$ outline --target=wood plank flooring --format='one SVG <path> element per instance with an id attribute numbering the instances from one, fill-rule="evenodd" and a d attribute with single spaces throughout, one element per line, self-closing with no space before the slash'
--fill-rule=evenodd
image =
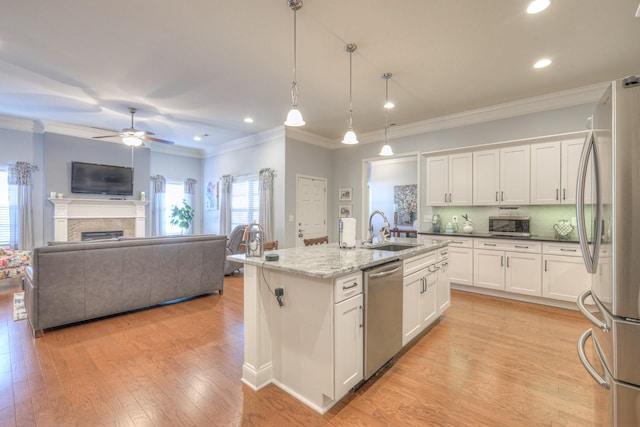
<path id="1" fill-rule="evenodd" d="M 41 338 L 33 339 L 27 321 L 12 322 L 12 293 L 19 290 L 19 282 L 0 281 L 0 426 L 419 426 L 607 426 L 606 420 L 596 419 L 596 401 L 603 394 L 581 365 L 574 350 L 579 336 L 590 324 L 577 312 L 453 291 L 452 305 L 443 320 L 407 350 L 385 371 L 345 398 L 323 417 L 273 385 L 255 393 L 240 382 L 243 353 L 243 301 L 242 276 L 226 278 L 224 296 L 212 295 L 49 331 Z"/>

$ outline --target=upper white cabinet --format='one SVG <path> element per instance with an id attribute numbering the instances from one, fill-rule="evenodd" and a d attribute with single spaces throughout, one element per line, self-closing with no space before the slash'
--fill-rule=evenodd
<path id="1" fill-rule="evenodd" d="M 467 206 L 472 204 L 472 172 L 473 164 L 471 152 L 441 156 L 427 157 L 426 162 L 426 204 L 429 206 Z"/>
<path id="2" fill-rule="evenodd" d="M 531 144 L 531 204 L 576 204 L 576 185 L 579 163 L 584 141 L 578 138 L 568 140 Z M 591 177 L 587 174 L 586 189 L 587 203 L 590 199 Z"/>
<path id="3" fill-rule="evenodd" d="M 482 206 L 495 205 L 529 205 L 530 183 L 530 146 L 526 145 L 479 151 L 473 153 L 473 204 Z"/>

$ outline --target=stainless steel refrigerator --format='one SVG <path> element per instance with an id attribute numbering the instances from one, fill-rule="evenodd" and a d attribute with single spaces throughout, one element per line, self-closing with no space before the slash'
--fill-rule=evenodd
<path id="1" fill-rule="evenodd" d="M 618 426 L 640 426 L 640 76 L 633 76 L 612 82 L 597 105 L 591 120 L 591 129 L 587 136 L 583 149 L 577 185 L 577 212 L 579 236 L 586 268 L 591 275 L 591 288 L 579 296 L 578 305 L 581 311 L 594 325 L 580 337 L 578 348 L 579 357 L 589 373 L 605 390 L 606 400 L 595 404 L 606 411 L 607 424 Z M 590 361 L 585 348 L 589 339 L 593 340 L 594 351 Z"/>

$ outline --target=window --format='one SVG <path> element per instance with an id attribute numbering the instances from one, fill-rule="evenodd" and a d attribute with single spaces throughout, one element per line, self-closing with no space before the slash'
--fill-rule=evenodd
<path id="1" fill-rule="evenodd" d="M 232 229 L 238 225 L 246 225 L 259 220 L 259 179 L 257 174 L 237 178 L 232 182 L 231 205 L 231 227 Z"/>
<path id="2" fill-rule="evenodd" d="M 8 247 L 10 243 L 9 210 L 9 200 L 8 177 L 8 167 L 5 165 L 0 165 L 0 247 Z"/>
<path id="3" fill-rule="evenodd" d="M 182 233 L 183 229 L 176 225 L 171 225 L 171 208 L 176 205 L 181 207 L 183 199 L 185 199 L 184 186 L 184 181 L 173 181 L 167 180 L 165 190 L 165 200 L 164 235 L 179 235 Z"/>

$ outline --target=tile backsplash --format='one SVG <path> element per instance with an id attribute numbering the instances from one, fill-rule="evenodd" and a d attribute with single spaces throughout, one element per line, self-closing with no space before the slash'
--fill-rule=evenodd
<path id="1" fill-rule="evenodd" d="M 528 216 L 531 218 L 530 226 L 531 234 L 539 236 L 554 236 L 553 226 L 560 220 L 566 220 L 575 225 L 576 209 L 574 205 L 532 205 L 530 206 L 520 206 L 515 209 L 509 211 L 511 215 Z M 482 233 L 488 233 L 488 217 L 505 214 L 505 211 L 496 206 L 488 207 L 480 207 L 476 206 L 464 207 L 460 206 L 458 207 L 433 207 L 427 210 L 426 214 L 429 218 L 436 213 L 440 214 L 443 230 L 447 222 L 452 222 L 452 217 L 457 215 L 460 230 L 464 224 L 464 220 L 461 215 L 468 215 L 472 223 L 475 232 Z M 430 231 L 431 227 L 431 221 L 421 223 L 421 231 Z M 577 233 L 575 229 L 569 237 L 577 239 Z"/>

